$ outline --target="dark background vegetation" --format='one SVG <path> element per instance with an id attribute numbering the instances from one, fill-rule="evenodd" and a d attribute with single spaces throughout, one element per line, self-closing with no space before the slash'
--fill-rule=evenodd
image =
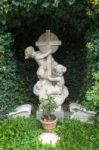
<path id="1" fill-rule="evenodd" d="M 0 110 L 1 118 L 5 116 L 5 114 L 14 109 L 17 105 L 27 103 L 32 103 L 36 107 L 38 103 L 38 98 L 34 95 L 32 91 L 33 87 L 37 80 L 36 71 L 38 66 L 34 60 L 24 60 L 24 51 L 26 47 L 31 45 L 35 47 L 35 42 L 41 34 L 45 32 L 46 29 L 50 29 L 54 33 L 57 35 L 62 42 L 62 45 L 59 49 L 54 55 L 55 60 L 67 67 L 67 71 L 64 76 L 65 78 L 66 86 L 68 87 L 70 94 L 68 98 L 69 101 L 77 101 L 81 103 L 90 109 L 95 109 L 95 107 L 99 101 L 99 38 L 99 5 L 98 0 L 68 0 L 64 1 L 60 0 L 52 0 L 48 1 L 40 0 L 22 0 L 24 1 L 16 0 L 1 0 L 0 3 Z"/>

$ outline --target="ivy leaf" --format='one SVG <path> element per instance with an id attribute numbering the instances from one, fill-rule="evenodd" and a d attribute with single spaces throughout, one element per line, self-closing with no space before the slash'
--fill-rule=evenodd
<path id="1" fill-rule="evenodd" d="M 68 4 L 71 5 L 73 5 L 75 2 L 75 0 L 68 0 Z"/>
<path id="2" fill-rule="evenodd" d="M 48 2 L 44 3 L 41 5 L 45 8 L 46 8 L 51 4 Z"/>
<path id="3" fill-rule="evenodd" d="M 33 4 L 37 4 L 38 2 L 39 1 L 35 0 L 31 2 L 33 2 Z"/>
<path id="4" fill-rule="evenodd" d="M 4 26 L 6 24 L 6 20 L 2 20 L 1 22 Z"/>

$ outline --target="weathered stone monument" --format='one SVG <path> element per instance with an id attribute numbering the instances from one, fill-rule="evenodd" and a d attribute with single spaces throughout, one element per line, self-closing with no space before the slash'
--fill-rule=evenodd
<path id="1" fill-rule="evenodd" d="M 25 51 L 25 59 L 32 58 L 34 58 L 37 63 L 39 67 L 37 71 L 37 75 L 39 80 L 37 82 L 34 86 L 33 89 L 34 94 L 38 96 L 40 101 L 41 102 L 42 102 L 42 98 L 46 99 L 49 95 L 50 96 L 54 97 L 55 102 L 56 102 L 58 107 L 54 113 L 58 118 L 63 118 L 64 116 L 64 112 L 61 107 L 63 103 L 68 96 L 69 93 L 67 88 L 65 85 L 65 83 L 63 75 L 66 71 L 67 70 L 65 66 L 62 65 L 55 61 L 52 55 L 52 54 L 56 52 L 61 44 L 61 42 L 56 35 L 50 32 L 50 30 L 46 30 L 46 32 L 40 36 L 38 40 L 35 44 L 38 47 L 39 51 L 35 51 L 33 47 L 31 46 L 27 47 Z M 39 118 L 42 114 L 41 110 L 37 111 L 37 117 L 39 120 Z"/>

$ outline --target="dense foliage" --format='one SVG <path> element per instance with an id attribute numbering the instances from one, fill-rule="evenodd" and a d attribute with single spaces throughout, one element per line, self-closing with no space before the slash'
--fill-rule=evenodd
<path id="1" fill-rule="evenodd" d="M 0 118 L 1 118 L 12 109 L 14 109 L 15 106 L 19 104 L 23 104 L 26 100 L 26 102 L 31 102 L 33 98 L 32 93 L 32 87 L 29 88 L 29 85 L 31 81 L 25 79 L 25 70 L 23 73 L 22 70 L 24 70 L 24 66 L 22 64 L 18 65 L 18 63 L 15 58 L 14 54 L 15 53 L 11 51 L 11 48 L 13 44 L 13 38 L 10 33 L 4 33 L 6 34 L 1 34 L 0 39 Z M 21 68 L 23 69 L 20 69 Z"/>
<path id="2" fill-rule="evenodd" d="M 95 107 L 99 107 L 99 29 L 95 30 L 97 31 L 91 32 L 92 33 L 88 34 L 87 39 L 88 41 L 86 45 L 87 57 L 87 77 L 85 82 L 87 89 L 86 87 L 86 92 L 84 101 L 82 102 L 86 107 L 91 109 L 94 110 L 97 108 Z"/>
<path id="3" fill-rule="evenodd" d="M 58 134 L 60 137 L 60 141 L 55 145 L 57 146 L 53 147 L 49 145 L 43 145 L 38 141 L 38 137 L 43 131 L 40 124 L 37 120 L 33 118 L 23 119 L 22 118 L 20 119 L 16 118 L 18 119 L 8 119 L 0 123 L 0 150 L 12 150 L 10 149 L 17 150 L 31 150 L 29 149 L 38 150 L 55 150 L 53 149 L 61 150 L 61 148 L 65 150 L 69 149 L 76 150 L 83 150 L 81 149 L 88 150 L 95 150 L 99 148 L 99 135 L 98 133 L 99 127 L 96 127 L 96 129 L 93 125 L 81 123 L 77 121 L 69 120 L 64 120 L 59 122 L 55 130 Z"/>
<path id="4" fill-rule="evenodd" d="M 68 67 L 67 73 L 65 75 L 66 85 L 68 86 L 70 94 L 69 100 L 80 101 L 84 100 L 83 104 L 89 108 L 94 109 L 94 107 L 98 101 L 98 93 L 96 94 L 98 87 L 99 75 L 97 65 L 98 67 L 98 60 L 99 52 L 98 54 L 99 40 L 98 42 L 99 34 L 99 30 L 96 29 L 99 27 L 99 5 L 98 0 L 68 0 L 64 1 L 60 0 L 50 0 L 52 1 L 36 0 L 1 0 L 0 3 L 0 74 L 1 72 L 0 81 L 0 113 L 1 115 L 6 113 L 12 109 L 17 105 L 25 102 L 34 103 L 37 101 L 32 92 L 32 88 L 37 79 L 35 74 L 37 67 L 36 63 L 30 60 L 25 62 L 24 57 L 24 49 L 30 45 L 34 46 L 34 43 L 37 39 L 45 30 L 50 28 L 52 32 L 56 33 L 62 41 L 62 45 L 58 51 L 54 56 L 56 60 L 64 65 Z"/>

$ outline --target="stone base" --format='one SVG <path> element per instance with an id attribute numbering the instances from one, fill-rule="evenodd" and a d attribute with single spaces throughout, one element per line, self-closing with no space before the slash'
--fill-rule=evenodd
<path id="1" fill-rule="evenodd" d="M 64 111 L 62 110 L 60 111 L 56 111 L 52 113 L 59 119 L 63 119 L 64 117 Z M 39 120 L 42 115 L 42 111 L 37 111 L 36 114 L 36 118 Z"/>
<path id="2" fill-rule="evenodd" d="M 53 133 L 41 133 L 43 134 L 39 135 L 39 141 L 41 141 L 43 145 L 44 144 L 48 144 L 55 145 L 56 144 L 59 139 L 60 141 L 60 138 L 57 134 Z"/>

